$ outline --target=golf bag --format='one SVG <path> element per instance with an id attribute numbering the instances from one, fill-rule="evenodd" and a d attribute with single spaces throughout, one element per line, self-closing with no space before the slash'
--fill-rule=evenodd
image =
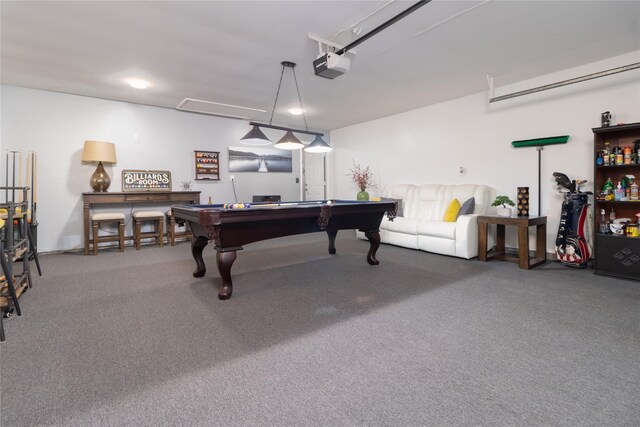
<path id="1" fill-rule="evenodd" d="M 557 258 L 563 265 L 572 267 L 585 268 L 592 253 L 591 213 L 588 198 L 590 192 L 580 192 L 580 185 L 587 181 L 571 181 L 565 174 L 554 172 L 554 176 L 559 186 L 565 188 L 559 227 L 555 245 L 555 250 Z"/>

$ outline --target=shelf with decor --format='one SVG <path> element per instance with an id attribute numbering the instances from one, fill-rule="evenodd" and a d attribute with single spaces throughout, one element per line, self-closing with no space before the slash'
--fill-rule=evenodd
<path id="1" fill-rule="evenodd" d="M 640 200 L 630 200 L 638 197 L 638 188 L 633 183 L 640 185 L 640 123 L 632 123 L 605 127 L 593 128 L 594 138 L 594 217 L 594 273 L 635 280 L 640 280 L 640 237 L 638 237 L 638 222 L 640 218 L 635 215 L 640 213 Z M 613 188 L 609 186 L 604 190 L 609 179 Z M 609 157 L 605 160 L 604 152 L 608 152 Z M 610 216 L 613 210 L 616 220 Z M 619 183 L 622 188 L 615 192 Z M 636 179 L 627 179 L 631 175 Z"/>

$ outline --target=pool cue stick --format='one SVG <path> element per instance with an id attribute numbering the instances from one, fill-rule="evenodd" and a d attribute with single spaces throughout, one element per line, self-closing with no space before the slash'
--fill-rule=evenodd
<path id="1" fill-rule="evenodd" d="M 26 187 L 28 188 L 27 193 L 27 205 L 28 219 L 31 219 L 32 201 L 32 179 L 33 181 L 31 170 L 31 151 L 27 152 L 26 183 Z"/>
<path id="2" fill-rule="evenodd" d="M 35 152 L 33 152 L 33 158 L 32 162 L 33 172 L 33 179 L 32 186 L 33 198 L 34 206 L 37 201 L 37 156 Z"/>
<path id="3" fill-rule="evenodd" d="M 15 169 L 16 151 L 12 151 L 12 198 L 12 202 L 15 203 L 15 183 L 16 185 L 15 178 Z"/>
<path id="4" fill-rule="evenodd" d="M 32 194 L 33 200 L 33 205 L 32 220 L 34 221 L 36 220 L 37 198 L 37 156 L 36 152 L 33 152 L 33 159 L 32 163 L 33 171 L 33 189 L 32 187 L 33 196 Z"/>
<path id="5" fill-rule="evenodd" d="M 23 164 L 22 151 L 18 151 L 18 160 L 19 164 L 18 171 L 19 169 L 18 176 L 18 187 L 22 187 L 22 180 Z M 21 188 L 19 191 L 18 189 L 18 198 L 20 203 L 23 202 L 23 198 L 24 192 Z"/>
<path id="6" fill-rule="evenodd" d="M 8 194 L 9 180 L 8 182 L 9 177 L 8 173 L 9 157 L 9 152 L 7 148 L 6 153 L 6 165 L 5 170 L 6 174 L 5 181 L 5 202 L 8 202 Z"/>

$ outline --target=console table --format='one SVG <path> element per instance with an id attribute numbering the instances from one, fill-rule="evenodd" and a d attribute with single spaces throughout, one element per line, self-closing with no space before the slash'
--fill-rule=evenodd
<path id="1" fill-rule="evenodd" d="M 113 205 L 124 204 L 151 203 L 182 204 L 200 204 L 200 191 L 182 191 L 160 192 L 138 191 L 140 192 L 90 192 L 82 193 L 83 197 L 84 246 L 84 254 L 89 256 L 90 240 L 90 209 L 93 205 L 100 204 L 109 204 Z"/>
<path id="2" fill-rule="evenodd" d="M 487 216 L 477 216 L 478 228 L 478 240 L 479 246 L 478 259 L 481 261 L 487 261 L 493 259 L 517 262 L 521 269 L 530 269 L 545 263 L 546 261 L 546 230 L 547 216 L 508 217 L 489 215 Z M 518 238 L 518 257 L 510 256 L 505 254 L 505 226 L 517 226 Z M 495 253 L 489 257 L 487 254 L 487 237 L 489 224 L 495 224 L 497 227 L 497 233 Z M 534 258 L 530 260 L 529 253 L 529 226 L 536 226 L 536 252 Z"/>

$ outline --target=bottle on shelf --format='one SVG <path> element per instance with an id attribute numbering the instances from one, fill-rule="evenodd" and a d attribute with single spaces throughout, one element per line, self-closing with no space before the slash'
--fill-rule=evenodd
<path id="1" fill-rule="evenodd" d="M 605 166 L 609 166 L 610 164 L 610 158 L 611 152 L 610 145 L 609 141 L 604 143 L 604 148 L 602 151 L 603 165 Z"/>
<path id="2" fill-rule="evenodd" d="M 603 187 L 603 191 L 605 194 L 609 194 L 613 193 L 614 188 L 615 188 L 611 180 L 611 178 L 607 178 L 607 179 Z"/>
<path id="3" fill-rule="evenodd" d="M 639 193 L 639 189 L 638 185 L 634 180 L 630 186 L 630 192 L 629 199 L 633 201 L 637 201 L 640 200 Z"/>
<path id="4" fill-rule="evenodd" d="M 609 214 L 609 218 L 610 222 L 611 222 L 615 221 L 616 217 L 614 209 L 612 208 Z"/>
<path id="5" fill-rule="evenodd" d="M 611 150 L 611 156 L 610 165 L 614 165 L 618 166 L 623 165 L 624 160 L 622 148 L 619 146 L 614 146 Z"/>
<path id="6" fill-rule="evenodd" d="M 623 161 L 624 165 L 629 165 L 633 162 L 631 162 L 632 158 L 632 148 L 629 146 L 625 146 L 623 150 Z"/>
<path id="7" fill-rule="evenodd" d="M 608 201 L 614 200 L 614 192 L 615 188 L 611 180 L 611 178 L 608 178 L 603 187 L 601 195 L 601 200 Z"/>
<path id="8" fill-rule="evenodd" d="M 605 209 L 601 209 L 600 214 L 601 216 L 599 224 L 599 233 L 603 234 L 607 234 L 609 229 L 606 219 L 606 216 Z"/>
<path id="9" fill-rule="evenodd" d="M 616 188 L 614 192 L 614 200 L 616 201 L 620 201 L 624 196 L 624 190 L 623 190 L 621 182 L 619 181 Z"/>

